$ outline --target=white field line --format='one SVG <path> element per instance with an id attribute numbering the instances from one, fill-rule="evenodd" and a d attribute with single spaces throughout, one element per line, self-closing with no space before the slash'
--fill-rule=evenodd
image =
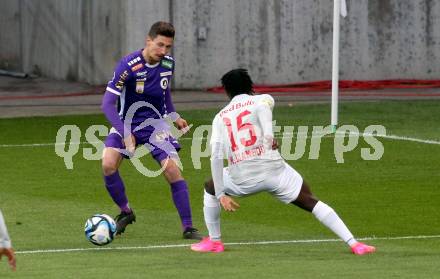
<path id="1" fill-rule="evenodd" d="M 402 136 L 392 135 L 380 135 L 362 133 L 358 133 L 350 132 L 348 136 L 371 136 L 389 139 L 395 140 L 415 142 L 419 143 L 428 144 L 440 145 L 440 141 L 415 138 Z M 28 147 L 43 147 L 59 145 L 63 146 L 68 144 L 62 143 L 32 143 L 28 144 L 0 144 L 0 148 L 7 148 Z M 72 142 L 67 145 L 79 145 L 98 144 L 103 142 Z M 281 139 L 285 136 L 290 136 L 294 137 L 301 134 L 284 133 L 286 134 L 277 133 L 276 136 L 277 139 Z M 180 141 L 193 140 L 193 138 L 186 137 L 182 137 L 178 139 Z M 347 135 L 343 132 L 337 132 L 337 136 L 338 135 L 345 137 Z M 311 138 L 313 136 L 320 136 L 317 134 L 312 135 L 306 135 L 307 138 Z M 335 137 L 332 133 L 331 135 L 325 135 L 320 137 Z M 201 140 L 205 140 L 208 138 L 197 138 L 195 139 Z"/>
<path id="2" fill-rule="evenodd" d="M 421 143 L 428 144 L 435 144 L 440 145 L 440 141 L 431 140 L 421 139 L 409 137 L 393 135 L 386 135 L 376 134 L 378 135 L 367 133 L 360 133 L 350 132 L 350 136 L 371 136 L 389 139 L 404 141 L 408 141 Z M 341 131 L 336 133 L 343 136 L 345 135 L 345 133 Z"/>
<path id="3" fill-rule="evenodd" d="M 154 245 L 146 246 L 112 247 L 88 248 L 57 249 L 37 250 L 32 250 L 16 251 L 15 254 L 32 254 L 55 253 L 83 252 L 88 251 L 97 251 L 120 250 L 142 250 L 157 249 L 174 248 L 189 247 L 191 244 L 170 244 L 168 245 Z M 225 243 L 226 246 L 251 245 L 295 244 L 314 243 L 333 242 L 337 242 L 342 241 L 339 239 L 308 239 L 303 240 L 291 240 L 269 241 L 241 242 L 237 242 Z M 431 239 L 440 238 L 440 235 L 420 235 L 416 236 L 408 236 L 386 237 L 372 237 L 356 238 L 361 241 L 370 240 L 370 241 L 377 240 L 403 240 L 426 239 Z"/>

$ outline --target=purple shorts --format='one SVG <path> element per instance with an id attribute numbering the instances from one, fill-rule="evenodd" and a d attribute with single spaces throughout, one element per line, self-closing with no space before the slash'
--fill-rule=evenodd
<path id="1" fill-rule="evenodd" d="M 154 159 L 160 164 L 160 162 L 169 157 L 177 156 L 177 152 L 181 149 L 181 147 L 177 140 L 170 135 L 169 131 L 164 130 L 162 131 L 155 131 L 152 133 L 143 133 L 145 134 L 136 133 L 134 134 L 136 141 L 137 146 L 145 144 L 150 151 Z M 122 139 L 121 135 L 112 128 L 104 143 L 106 147 L 110 147 L 120 149 L 126 149 Z M 120 153 L 125 158 L 129 158 L 127 155 Z"/>

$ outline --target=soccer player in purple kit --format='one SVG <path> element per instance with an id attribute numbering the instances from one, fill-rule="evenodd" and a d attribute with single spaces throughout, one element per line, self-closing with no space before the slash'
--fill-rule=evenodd
<path id="1" fill-rule="evenodd" d="M 173 44 L 175 31 L 172 24 L 159 21 L 152 25 L 147 35 L 145 48 L 134 52 L 121 59 L 115 69 L 113 78 L 108 84 L 102 103 L 102 109 L 112 128 L 105 142 L 102 161 L 102 167 L 106 188 L 114 202 L 119 206 L 121 212 L 115 219 L 117 226 L 117 234 L 123 233 L 127 225 L 133 223 L 136 219 L 134 212 L 130 207 L 123 182 L 119 174 L 118 170 L 124 157 L 126 158 L 133 154 L 137 145 L 145 144 L 149 149 L 153 157 L 162 167 L 164 176 L 170 185 L 173 200 L 181 220 L 183 231 L 183 239 L 200 239 L 201 235 L 193 226 L 187 185 L 175 161 L 178 157 L 177 153 L 180 149 L 180 145 L 170 132 L 170 127 L 162 117 L 176 114 L 171 98 L 169 82 L 174 73 L 174 59 L 168 55 Z M 188 128 L 186 120 L 179 117 L 174 121 L 178 129 L 183 131 Z M 133 104 L 136 109 L 129 109 Z"/>

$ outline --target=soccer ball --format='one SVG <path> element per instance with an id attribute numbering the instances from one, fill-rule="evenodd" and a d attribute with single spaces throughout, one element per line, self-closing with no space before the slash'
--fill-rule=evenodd
<path id="1" fill-rule="evenodd" d="M 112 242 L 114 237 L 116 233 L 116 224 L 112 217 L 105 214 L 95 214 L 86 221 L 85 226 L 85 235 L 87 239 L 92 243 L 96 245 L 101 246 L 106 245 Z"/>

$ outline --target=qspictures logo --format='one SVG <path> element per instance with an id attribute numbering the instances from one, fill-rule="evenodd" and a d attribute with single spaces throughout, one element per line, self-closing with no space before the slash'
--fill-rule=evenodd
<path id="1" fill-rule="evenodd" d="M 202 158 L 209 158 L 211 153 L 209 144 L 212 133 L 212 125 L 202 125 L 195 127 L 191 125 L 184 131 L 177 130 L 172 125 L 180 116 L 174 112 L 163 117 L 154 106 L 146 102 L 137 102 L 130 107 L 126 114 L 124 122 L 124 127 L 132 127 L 132 132 L 135 133 L 149 127 L 150 132 L 147 140 L 138 146 L 133 154 L 124 149 L 116 149 L 123 155 L 128 158 L 138 171 L 145 176 L 152 177 L 160 176 L 166 165 L 156 170 L 148 169 L 141 160 L 155 150 L 159 148 L 167 154 L 169 158 L 175 161 L 181 170 L 184 170 L 173 141 L 182 141 L 191 140 L 191 161 L 195 169 L 210 168 L 202 165 Z M 381 159 L 384 153 L 384 147 L 378 137 L 386 134 L 386 128 L 381 125 L 369 125 L 362 132 L 354 125 L 341 125 L 334 134 L 330 126 L 277 126 L 274 120 L 273 129 L 277 143 L 278 151 L 285 160 L 298 160 L 306 156 L 311 160 L 318 160 L 321 154 L 321 147 L 323 138 L 331 138 L 333 153 L 336 163 L 340 164 L 345 163 L 344 155 L 355 151 L 357 146 L 362 143 L 364 147 L 360 148 L 359 156 L 364 160 L 373 161 Z M 82 157 L 87 160 L 101 160 L 104 147 L 104 143 L 100 138 L 106 137 L 110 133 L 118 133 L 104 125 L 93 125 L 87 128 L 84 133 L 85 141 L 80 140 L 84 137 L 81 130 L 77 125 L 63 125 L 57 132 L 55 148 L 55 153 L 62 158 L 67 169 L 74 169 L 73 158 L 78 155 L 82 146 Z M 151 109 L 157 117 L 145 119 L 142 123 L 133 128 L 132 123 L 137 111 L 143 108 Z M 181 137 L 190 129 L 194 130 L 192 137 Z M 122 138 L 128 136 L 130 132 L 126 131 L 127 135 L 120 135 Z M 262 152 L 250 152 L 256 156 Z M 242 137 L 248 136 L 245 132 Z"/>

